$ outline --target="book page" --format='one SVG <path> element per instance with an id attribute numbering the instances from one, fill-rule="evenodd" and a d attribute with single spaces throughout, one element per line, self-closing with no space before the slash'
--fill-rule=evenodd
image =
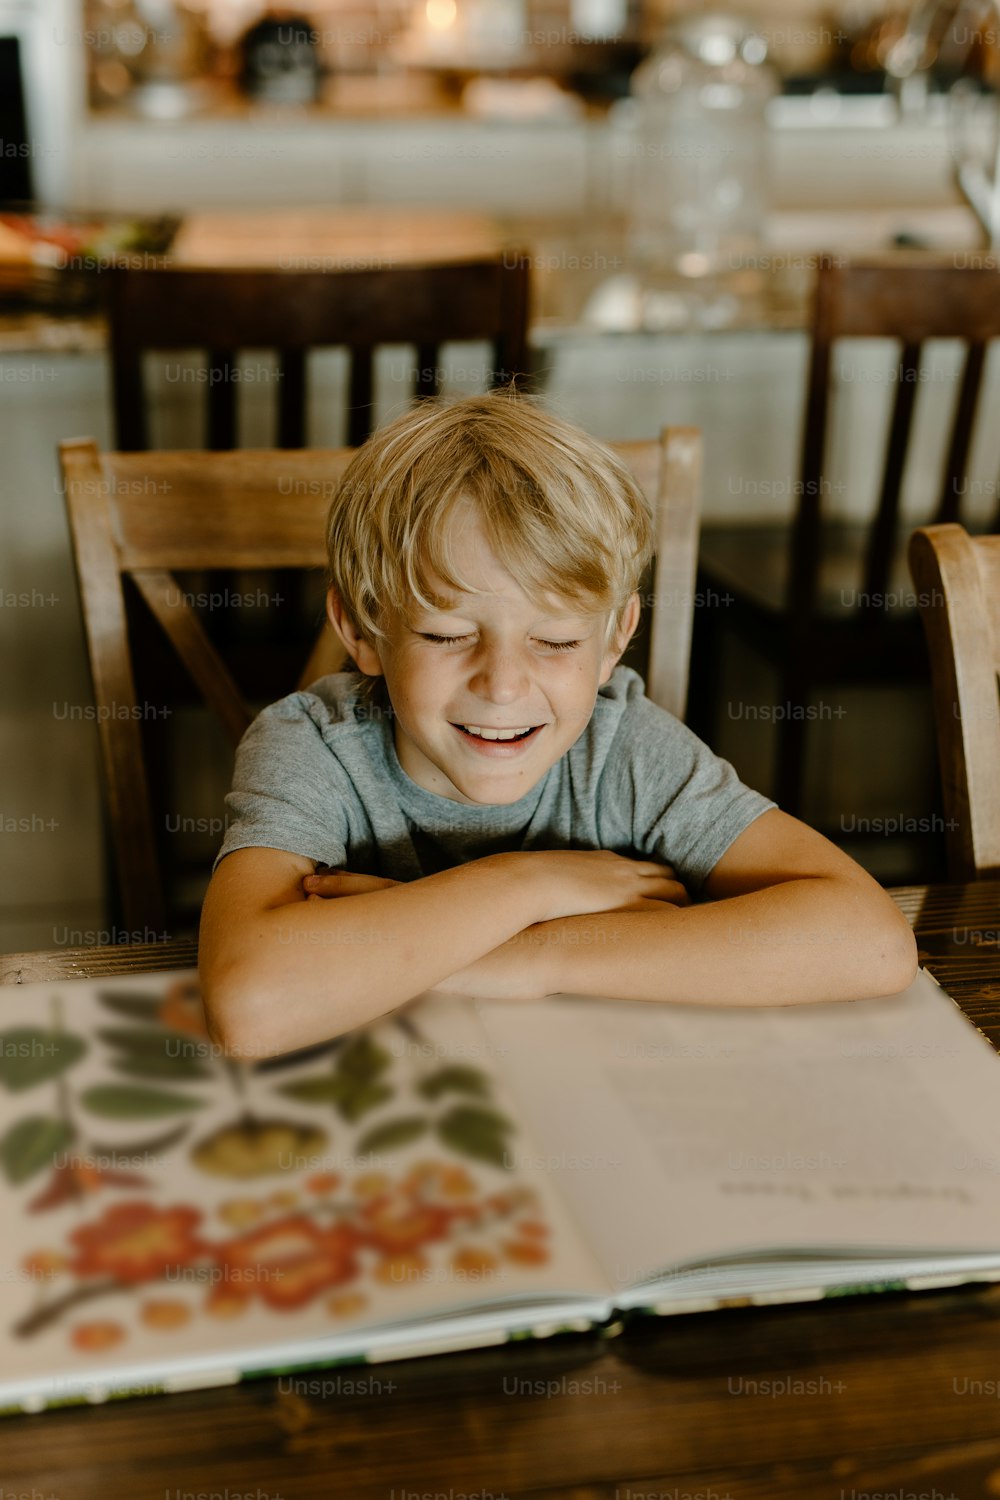
<path id="1" fill-rule="evenodd" d="M 559 996 L 534 1005 L 477 1002 L 485 1028 L 504 1053 L 509 1079 L 526 1119 L 616 1290 L 650 1279 L 672 1266 L 737 1255 L 849 1254 L 1000 1251 L 1000 1058 L 929 975 L 921 973 L 905 995 L 867 1001 L 769 1008 L 703 1007 Z"/>
<path id="2" fill-rule="evenodd" d="M 526 1306 L 522 1325 L 567 1302 L 608 1304 L 610 1289 L 555 1186 L 535 1162 L 536 1153 L 502 1081 L 502 1045 L 490 1041 L 468 1001 L 431 994 L 360 1030 L 308 1051 L 261 1061 L 232 1062 L 207 1036 L 194 971 L 9 987 L 0 1020 L 0 1164 L 4 1232 L 0 1271 L 0 1407 L 26 1390 L 68 1394 L 84 1381 L 121 1390 L 115 1371 L 144 1372 L 144 1380 L 218 1363 L 237 1370 L 280 1348 L 282 1364 L 302 1353 L 366 1350 L 377 1331 L 405 1327 L 410 1345 L 429 1320 Z"/>

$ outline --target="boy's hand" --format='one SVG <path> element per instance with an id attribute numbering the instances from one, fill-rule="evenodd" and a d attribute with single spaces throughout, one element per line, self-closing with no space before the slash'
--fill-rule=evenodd
<path id="1" fill-rule="evenodd" d="M 545 870 L 546 881 L 551 880 L 559 908 L 550 918 L 617 910 L 663 910 L 664 906 L 689 905 L 689 895 L 669 865 L 633 860 L 608 851 L 529 851 L 534 861 L 550 861 Z M 461 970 L 443 978 L 434 988 L 435 992 L 509 1001 L 534 1001 L 554 992 L 545 970 L 546 946 L 541 933 L 529 928 Z M 302 885 L 307 897 L 338 898 L 389 888 L 402 882 L 339 870 L 303 876 Z M 556 886 L 568 873 L 571 883 Z M 537 872 L 543 865 L 533 863 L 531 868 Z"/>
<path id="2" fill-rule="evenodd" d="M 376 877 L 344 871 L 333 871 L 304 876 L 301 884 L 307 896 L 314 895 L 325 898 L 333 898 L 354 895 L 391 887 L 402 882 L 386 878 Z"/>
<path id="3" fill-rule="evenodd" d="M 612 910 L 654 910 L 663 905 L 685 906 L 691 904 L 688 893 L 670 865 L 633 859 L 608 851 L 547 850 L 530 852 L 534 872 L 544 868 L 546 880 L 546 910 L 539 920 L 553 920 L 565 916 L 585 915 Z M 400 883 L 391 879 L 339 871 L 303 876 L 304 893 L 331 899 L 389 888 Z"/>
<path id="4" fill-rule="evenodd" d="M 610 851 L 545 850 L 531 852 L 535 870 L 543 873 L 543 880 L 539 882 L 543 909 L 539 914 L 539 921 L 610 911 L 654 909 L 664 904 L 676 906 L 690 905 L 690 897 L 671 866 L 653 861 L 637 860 Z"/>
<path id="5" fill-rule="evenodd" d="M 537 947 L 514 939 L 480 958 L 465 968 L 443 979 L 434 987 L 435 993 L 471 995 L 484 999 L 527 1000 L 541 999 L 548 991 L 540 980 Z M 302 884 L 306 894 L 328 899 L 366 893 L 393 886 L 402 882 L 342 871 L 303 876 Z"/>

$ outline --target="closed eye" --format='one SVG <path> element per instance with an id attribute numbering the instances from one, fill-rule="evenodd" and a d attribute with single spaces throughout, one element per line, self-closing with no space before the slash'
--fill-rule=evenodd
<path id="1" fill-rule="evenodd" d="M 421 632 L 421 638 L 437 644 L 459 644 L 471 640 L 471 635 L 452 637 Z M 555 651 L 566 651 L 578 648 L 583 643 L 578 640 L 565 642 L 539 641 L 539 644 Z"/>

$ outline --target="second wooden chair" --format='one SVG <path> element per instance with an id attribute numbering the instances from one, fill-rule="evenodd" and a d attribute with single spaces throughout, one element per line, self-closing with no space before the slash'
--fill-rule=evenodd
<path id="1" fill-rule="evenodd" d="M 245 348 L 279 351 L 277 447 L 298 449 L 306 445 L 306 354 L 312 348 L 345 345 L 351 358 L 347 434 L 348 445 L 357 447 L 373 429 L 374 352 L 378 346 L 404 343 L 417 347 L 412 386 L 416 396 L 436 396 L 440 381 L 440 350 L 443 342 L 487 341 L 491 348 L 490 385 L 502 384 L 527 371 L 529 261 L 525 255 L 510 253 L 453 263 L 382 265 L 367 269 L 321 270 L 152 268 L 116 270 L 107 279 L 116 441 L 120 451 L 137 451 L 149 447 L 142 355 L 149 350 L 209 350 L 207 374 L 209 448 L 219 451 L 236 447 L 236 354 Z"/>
<path id="2" fill-rule="evenodd" d="M 958 882 L 1000 876 L 1000 702 L 997 695 L 1000 670 L 1000 536 L 972 537 L 956 523 L 918 529 L 910 540 L 909 557 L 929 650 L 944 806 L 949 878 Z"/>
<path id="3" fill-rule="evenodd" d="M 699 589 L 707 598 L 725 597 L 729 607 L 700 610 L 696 624 L 696 661 L 700 696 L 692 717 L 699 732 L 712 743 L 719 700 L 719 647 L 727 633 L 742 638 L 778 672 L 778 701 L 786 711 L 779 723 L 775 794 L 787 812 L 802 815 L 807 727 L 812 693 L 821 687 L 924 680 L 926 669 L 916 609 L 890 607 L 905 585 L 905 529 L 900 520 L 901 488 L 926 340 L 961 339 L 966 346 L 934 520 L 958 521 L 987 343 L 1000 334 L 1000 278 L 993 269 L 956 268 L 953 261 L 916 252 L 850 263 L 827 256 L 817 272 L 797 505 L 791 525 L 724 525 L 703 531 Z M 876 510 L 869 523 L 844 522 L 830 516 L 827 448 L 835 340 L 895 339 L 900 347 L 893 403 Z"/>

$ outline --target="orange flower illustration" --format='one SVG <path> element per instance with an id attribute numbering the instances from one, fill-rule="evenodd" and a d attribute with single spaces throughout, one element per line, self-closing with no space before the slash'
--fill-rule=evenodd
<path id="1" fill-rule="evenodd" d="M 172 1330 L 183 1326 L 189 1322 L 191 1317 L 191 1310 L 185 1303 L 177 1299 L 150 1299 L 141 1306 L 140 1313 L 142 1320 L 148 1327 L 159 1330 Z"/>
<path id="2" fill-rule="evenodd" d="M 175 1031 L 182 1032 L 209 1041 L 203 1006 L 197 978 L 177 980 L 168 988 L 157 1013 L 157 1019 L 165 1026 Z"/>
<path id="3" fill-rule="evenodd" d="M 138 1283 L 159 1278 L 169 1267 L 188 1264 L 204 1253 L 205 1248 L 195 1236 L 194 1230 L 201 1218 L 200 1211 L 184 1206 L 161 1209 L 146 1203 L 124 1203 L 108 1209 L 101 1220 L 73 1231 L 69 1238 L 78 1248 L 69 1269 L 77 1275 L 110 1275 L 125 1283 Z"/>
<path id="4" fill-rule="evenodd" d="M 87 1352 L 99 1352 L 114 1346 L 125 1338 L 125 1330 L 120 1323 L 108 1320 L 77 1324 L 73 1329 L 70 1336 L 72 1344 L 79 1350 Z"/>
<path id="5" fill-rule="evenodd" d="M 358 1233 L 366 1243 L 385 1252 L 402 1251 L 412 1249 L 422 1244 L 444 1238 L 457 1211 L 434 1204 L 426 1204 L 414 1199 L 411 1195 L 397 1191 L 382 1194 L 366 1203 L 359 1212 Z"/>
<path id="6" fill-rule="evenodd" d="M 273 1222 L 215 1249 L 216 1259 L 237 1286 L 254 1290 L 266 1304 L 277 1310 L 291 1310 L 304 1306 L 321 1291 L 341 1285 L 357 1275 L 356 1253 L 358 1237 L 344 1224 L 322 1229 L 302 1214 L 294 1214 Z"/>

